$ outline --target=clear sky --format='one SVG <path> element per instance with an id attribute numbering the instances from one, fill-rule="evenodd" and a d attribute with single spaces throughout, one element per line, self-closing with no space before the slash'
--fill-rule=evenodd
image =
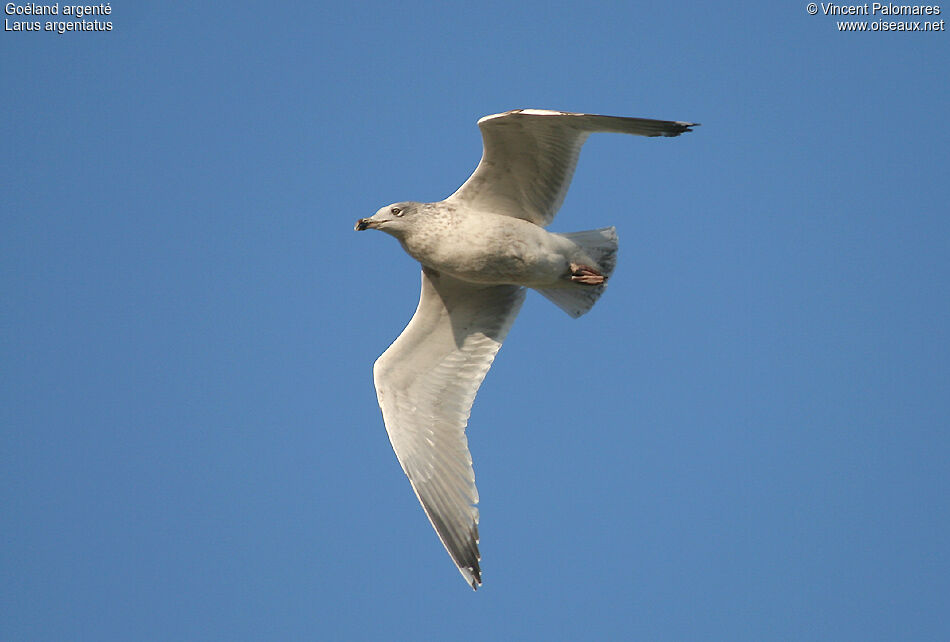
<path id="1" fill-rule="evenodd" d="M 950 471 L 950 182 L 948 178 L 950 37 L 946 31 L 840 33 L 834 17 L 808 14 L 806 2 L 406 3 L 112 2 L 109 32 L 0 33 L 0 638 L 7 640 L 495 639 L 792 640 L 950 640 Z M 608 291 L 591 313 L 575 321 L 532 292 L 476 401 L 468 431 L 481 498 L 482 590 L 467 588 L 431 529 L 388 444 L 372 385 L 371 364 L 405 326 L 418 301 L 419 267 L 387 235 L 353 232 L 354 221 L 395 200 L 441 200 L 469 176 L 481 153 L 478 117 L 522 106 L 693 121 L 703 126 L 674 140 L 597 134 L 589 140 L 554 232 L 617 225 L 620 259 Z M 853 19 L 912 22 L 923 18 L 876 15 Z"/>

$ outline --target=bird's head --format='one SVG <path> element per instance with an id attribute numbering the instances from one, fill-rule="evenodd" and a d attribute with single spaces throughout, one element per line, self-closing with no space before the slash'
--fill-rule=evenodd
<path id="1" fill-rule="evenodd" d="M 400 238 L 411 225 L 418 204 L 411 202 L 401 202 L 389 205 L 379 209 L 372 217 L 359 219 L 356 223 L 355 230 L 360 231 L 368 229 L 377 229 Z"/>

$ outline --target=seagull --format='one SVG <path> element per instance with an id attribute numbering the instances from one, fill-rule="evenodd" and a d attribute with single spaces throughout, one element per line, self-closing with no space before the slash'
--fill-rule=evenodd
<path id="1" fill-rule="evenodd" d="M 591 132 L 673 137 L 692 130 L 694 123 L 532 109 L 520 109 L 483 117 L 477 122 L 483 138 L 483 155 L 472 176 L 450 197 L 436 203 L 398 202 L 379 209 L 372 217 L 358 219 L 355 230 L 377 229 L 394 237 L 422 267 L 420 302 L 407 327 L 373 365 L 374 382 L 386 429 L 396 455 L 435 531 L 466 582 L 476 591 L 482 582 L 478 541 L 478 495 L 465 431 L 475 395 L 522 305 L 527 287 L 536 290 L 575 319 L 590 310 L 604 291 L 616 262 L 617 236 L 614 227 L 564 234 L 545 231 L 564 201 L 582 146 Z"/>

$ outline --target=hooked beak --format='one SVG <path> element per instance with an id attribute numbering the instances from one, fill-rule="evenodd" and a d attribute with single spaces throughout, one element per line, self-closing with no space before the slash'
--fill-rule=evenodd
<path id="1" fill-rule="evenodd" d="M 354 229 L 357 231 L 361 231 L 377 227 L 377 223 L 371 219 L 365 218 L 361 218 L 357 221 Z"/>

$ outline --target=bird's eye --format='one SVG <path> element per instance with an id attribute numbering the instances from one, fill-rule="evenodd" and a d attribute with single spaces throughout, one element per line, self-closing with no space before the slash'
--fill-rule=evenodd
<path id="1" fill-rule="evenodd" d="M 397 216 L 402 216 L 403 214 L 403 210 L 397 207 L 393 207 L 390 211 L 392 215 Z"/>

